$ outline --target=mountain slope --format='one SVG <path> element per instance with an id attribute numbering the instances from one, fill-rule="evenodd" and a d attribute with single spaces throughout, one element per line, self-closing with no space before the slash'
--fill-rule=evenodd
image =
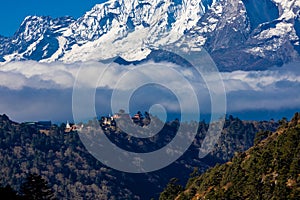
<path id="1" fill-rule="evenodd" d="M 144 59 L 150 52 L 149 45 L 158 45 L 176 41 L 187 30 L 196 25 L 198 19 L 211 2 L 204 5 L 195 0 L 181 1 L 177 1 L 167 0 L 163 1 L 157 0 L 149 2 L 136 0 L 132 1 L 123 1 L 119 0 L 97 5 L 74 23 L 70 27 L 65 34 L 69 39 L 76 41 L 75 45 L 71 46 L 72 50 L 66 52 L 62 60 L 66 62 L 72 62 L 77 61 L 79 55 L 81 60 L 85 60 L 94 59 L 98 60 L 112 58 L 116 56 L 120 56 L 128 61 L 135 61 Z"/>
<path id="2" fill-rule="evenodd" d="M 261 2 L 244 0 L 245 1 L 228 0 L 221 1 L 212 8 L 210 12 L 206 13 L 198 22 L 198 27 L 193 28 L 188 35 L 183 38 L 182 43 L 185 47 L 192 40 L 197 48 L 204 46 L 210 53 L 219 68 L 225 71 L 230 71 L 242 69 L 245 70 L 266 69 L 271 66 L 275 65 L 280 66 L 283 64 L 299 58 L 299 54 L 296 49 L 299 47 L 299 38 L 295 31 L 298 29 L 297 19 L 299 16 L 300 4 L 297 0 L 292 4 L 288 1 L 277 1 L 266 0 Z"/>
<path id="3" fill-rule="evenodd" d="M 140 61 L 149 58 L 152 51 L 162 46 L 174 46 L 183 51 L 198 51 L 203 47 L 210 53 L 220 70 L 229 71 L 240 69 L 246 70 L 259 69 L 265 69 L 274 65 L 281 65 L 299 58 L 299 35 L 300 3 L 296 0 L 291 1 L 267 0 L 260 1 L 248 0 L 204 0 L 200 1 L 192 0 L 155 0 L 150 2 L 138 0 L 131 1 L 127 0 L 113 0 L 97 5 L 78 20 L 74 20 L 68 17 L 56 19 L 52 19 L 48 17 L 26 17 L 20 28 L 12 38 L 4 39 L 0 37 L 0 60 L 2 64 L 12 61 L 29 59 L 44 62 L 62 61 L 68 63 L 91 60 L 104 60 L 116 57 L 120 57 L 128 62 Z M 169 60 L 166 54 L 165 59 Z"/>
<path id="4" fill-rule="evenodd" d="M 0 157 L 2 162 L 0 164 L 0 187 L 9 184 L 14 190 L 19 191 L 19 187 L 26 176 L 30 173 L 35 173 L 44 177 L 49 183 L 55 194 L 58 199 L 149 199 L 152 197 L 158 197 L 159 193 L 171 177 L 178 176 L 183 182 L 187 181 L 188 176 L 196 165 L 201 173 L 216 163 L 223 163 L 229 160 L 233 156 L 235 151 L 243 151 L 253 145 L 253 139 L 256 132 L 264 130 L 273 130 L 279 125 L 275 122 L 252 122 L 242 121 L 237 118 L 230 117 L 226 120 L 224 129 L 214 151 L 206 159 L 199 159 L 199 148 L 207 130 L 208 125 L 203 122 L 199 123 L 199 131 L 193 143 L 183 156 L 174 163 L 163 169 L 154 172 L 142 174 L 133 174 L 120 172 L 109 168 L 98 161 L 90 155 L 83 145 L 77 133 L 64 133 L 65 125 L 59 126 L 53 125 L 48 132 L 40 131 L 40 129 L 31 123 L 17 123 L 13 122 L 5 115 L 0 115 Z M 122 132 L 108 132 L 107 137 L 121 148 L 134 152 L 149 152 L 162 147 L 165 140 L 172 140 L 175 133 L 174 128 L 175 122 L 170 122 L 158 135 L 153 138 L 147 139 L 141 139 L 130 137 L 126 134 Z"/>
<path id="5" fill-rule="evenodd" d="M 300 114 L 296 113 L 292 120 L 288 123 L 284 122 L 278 130 L 274 133 L 266 132 L 264 135 L 268 137 L 249 149 L 249 150 L 236 156 L 229 162 L 225 164 L 216 166 L 200 176 L 191 178 L 186 188 L 176 199 L 298 199 L 300 196 Z M 171 195 L 165 190 L 160 199 L 168 199 Z"/>
<path id="6" fill-rule="evenodd" d="M 55 191 L 55 198 L 61 199 L 135 199 L 135 197 L 120 180 L 116 181 L 115 175 L 112 170 L 103 166 L 89 154 L 81 143 L 77 134 L 64 134 L 64 127 L 60 127 L 54 126 L 49 130 L 48 135 L 41 132 L 33 125 L 24 123 L 21 124 L 13 122 L 5 115 L 0 115 L 0 156 L 1 160 L 0 169 L 1 173 L 0 184 L 4 186 L 8 185 L 12 186 L 14 190 L 19 191 L 21 185 L 29 173 L 42 175 L 50 184 L 51 188 Z"/>
<path id="7" fill-rule="evenodd" d="M 49 58 L 52 55 L 58 50 L 59 44 L 58 37 L 63 34 L 61 33 L 75 20 L 70 17 L 65 17 L 54 19 L 50 17 L 28 16 L 24 20 L 19 28 L 12 38 L 6 38 L 5 41 L 0 42 L 0 57 L 5 60 L 11 61 L 18 60 L 34 60 L 38 61 Z"/>

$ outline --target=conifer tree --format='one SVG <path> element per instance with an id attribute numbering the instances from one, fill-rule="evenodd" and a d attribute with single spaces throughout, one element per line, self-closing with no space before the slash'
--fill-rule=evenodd
<path id="1" fill-rule="evenodd" d="M 39 175 L 35 174 L 29 174 L 26 179 L 24 183 L 21 186 L 21 193 L 22 193 L 25 200 L 47 200 L 54 199 L 54 195 L 52 190 L 51 189 L 48 185 L 47 181 Z"/>

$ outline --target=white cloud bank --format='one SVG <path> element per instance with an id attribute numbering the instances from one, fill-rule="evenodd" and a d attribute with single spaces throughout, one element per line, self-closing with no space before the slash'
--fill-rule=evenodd
<path id="1" fill-rule="evenodd" d="M 106 64 L 92 62 L 86 63 L 69 64 L 55 63 L 48 64 L 31 61 L 9 63 L 0 67 L 0 113 L 6 113 L 13 116 L 15 120 L 32 120 L 45 119 L 64 120 L 70 118 L 71 114 L 72 92 L 73 86 L 80 69 L 88 69 L 88 73 L 83 76 L 80 74 L 83 87 L 93 87 L 96 82 L 99 89 L 97 93 L 103 93 L 98 96 L 98 107 L 102 108 L 109 105 L 110 92 L 112 89 L 125 90 L 146 79 L 146 75 L 140 72 L 131 72 L 136 66 L 121 66 L 113 63 L 105 72 L 105 76 L 99 79 L 100 75 L 107 68 Z M 227 109 L 229 113 L 234 112 L 242 112 L 246 110 L 261 110 L 300 109 L 300 63 L 293 63 L 279 68 L 275 68 L 265 71 L 238 71 L 221 73 L 225 86 L 227 98 Z M 187 68 L 183 68 L 170 64 L 166 64 L 166 70 L 153 71 L 152 76 L 161 77 L 161 82 L 172 85 L 177 88 L 184 94 L 187 90 L 187 85 L 175 78 L 173 73 L 169 73 L 171 68 L 185 75 L 186 80 L 192 84 L 196 90 L 201 103 L 200 106 L 201 112 L 209 112 L 209 94 L 203 81 Z M 177 102 L 174 102 L 174 98 L 170 98 L 169 92 L 165 91 L 166 97 L 157 93 L 157 89 L 146 88 L 148 90 L 136 95 L 136 97 L 141 104 L 147 104 L 156 101 L 165 105 L 172 110 L 176 110 Z M 127 79 L 122 84 L 118 84 L 118 81 L 126 75 Z M 218 87 L 223 87 L 218 83 L 212 81 L 208 84 L 217 84 Z M 157 65 L 152 62 L 143 65 Z M 189 98 L 188 93 L 185 98 Z M 106 109 L 102 109 L 108 112 L 110 112 Z"/>

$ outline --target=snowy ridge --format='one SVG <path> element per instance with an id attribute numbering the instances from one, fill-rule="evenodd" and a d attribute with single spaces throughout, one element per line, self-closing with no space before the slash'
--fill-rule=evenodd
<path id="1" fill-rule="evenodd" d="M 74 20 L 70 17 L 65 17 L 54 19 L 50 17 L 29 16 L 25 18 L 20 27 L 12 38 L 7 38 L 5 42 L 0 42 L 0 60 L 3 59 L 3 63 L 20 60 L 41 60 L 50 57 L 57 49 L 57 37 L 63 33 L 66 29 Z"/>
<path id="2" fill-rule="evenodd" d="M 155 0 L 157 1 L 146 2 L 136 0 L 134 1 L 115 1 L 108 3 L 97 5 L 76 22 L 71 25 L 69 29 L 63 34 L 67 37 L 69 37 L 76 42 L 71 51 L 67 51 L 63 59 L 64 62 L 71 62 L 78 61 L 78 57 L 82 61 L 93 59 L 94 60 L 108 59 L 119 55 L 128 61 L 142 60 L 151 52 L 147 45 L 158 46 L 163 45 L 177 41 L 184 33 L 184 31 L 188 30 L 194 26 L 203 13 L 204 5 L 197 2 L 199 1 L 191 0 L 174 2 L 170 0 L 165 1 Z"/>
<path id="3" fill-rule="evenodd" d="M 292 60 L 299 58 L 300 49 L 299 45 L 300 31 L 300 2 L 296 0 L 205 0 L 200 1 L 194 0 L 155 0 L 151 1 L 135 0 L 111 0 L 105 3 L 96 5 L 82 17 L 77 20 L 67 17 L 55 19 L 48 17 L 29 16 L 25 18 L 19 29 L 12 38 L 6 38 L 0 37 L 0 64 L 18 60 L 36 60 L 42 62 L 51 62 L 58 61 L 69 63 L 93 60 L 104 60 L 121 56 L 125 61 L 139 61 L 148 58 L 153 50 L 165 45 L 174 45 L 183 50 L 198 51 L 203 47 L 208 50 L 220 69 L 226 71 L 230 71 L 238 69 L 264 69 L 274 65 L 281 65 Z"/>

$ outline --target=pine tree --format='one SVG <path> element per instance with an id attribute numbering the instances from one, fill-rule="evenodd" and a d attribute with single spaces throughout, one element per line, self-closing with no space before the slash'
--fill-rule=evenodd
<path id="1" fill-rule="evenodd" d="M 29 174 L 25 181 L 21 186 L 21 192 L 23 195 L 24 199 L 29 200 L 49 200 L 54 199 L 54 195 L 52 190 L 49 187 L 47 181 L 44 179 L 39 175 L 35 174 Z"/>

